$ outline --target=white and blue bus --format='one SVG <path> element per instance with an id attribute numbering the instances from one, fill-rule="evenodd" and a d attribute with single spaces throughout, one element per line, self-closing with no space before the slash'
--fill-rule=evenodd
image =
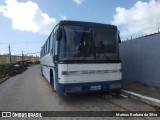
<path id="1" fill-rule="evenodd" d="M 121 79 L 122 75 L 121 70 L 121 61 L 119 57 L 119 45 L 120 39 L 118 30 L 116 26 L 98 23 L 85 22 L 75 21 L 60 21 L 54 28 L 47 40 L 41 49 L 41 70 L 42 74 L 49 82 L 57 93 L 61 95 L 89 93 L 107 91 L 114 91 L 119 92 L 121 88 Z"/>

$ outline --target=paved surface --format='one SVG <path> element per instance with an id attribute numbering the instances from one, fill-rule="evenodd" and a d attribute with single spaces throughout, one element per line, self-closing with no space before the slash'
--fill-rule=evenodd
<path id="1" fill-rule="evenodd" d="M 4 82 L 10 78 L 10 76 L 7 76 L 0 78 L 0 84 Z"/>
<path id="2" fill-rule="evenodd" d="M 98 95 L 92 94 L 94 95 L 83 95 L 73 96 L 61 97 L 56 94 L 57 93 L 52 92 L 52 89 L 50 85 L 45 78 L 42 77 L 40 73 L 40 67 L 38 64 L 37 66 L 33 66 L 31 67 L 23 73 L 19 75 L 11 77 L 11 78 L 1 84 L 0 85 L 0 111 L 54 111 L 127 111 L 155 111 L 155 108 L 154 108 L 149 105 L 145 104 L 140 101 L 132 99 L 129 99 L 114 97 L 110 99 L 105 99 Z M 154 118 L 148 117 L 150 118 L 134 117 L 130 118 L 126 117 L 120 117 L 122 118 L 117 117 L 111 118 L 99 118 L 101 117 L 96 118 L 90 117 L 92 118 L 53 118 L 56 119 L 69 119 L 67 120 L 74 119 L 78 119 L 76 120 L 85 119 L 89 119 L 100 120 L 98 119 L 121 120 L 125 119 L 128 120 L 153 120 L 157 119 L 158 120 L 158 118 Z M 52 118 L 46 118 L 49 119 L 54 119 Z"/>
<path id="3" fill-rule="evenodd" d="M 123 81 L 123 85 L 122 83 L 123 87 L 123 89 L 128 90 L 133 92 L 138 93 L 142 95 L 155 98 L 160 100 L 160 87 L 156 86 L 149 86 L 145 84 L 140 83 L 135 81 Z"/>

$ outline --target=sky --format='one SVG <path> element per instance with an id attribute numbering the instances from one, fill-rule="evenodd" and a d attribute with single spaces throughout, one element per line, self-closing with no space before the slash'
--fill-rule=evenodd
<path id="1" fill-rule="evenodd" d="M 0 0 L 0 54 L 8 54 L 9 50 L 9 46 L 10 44 L 11 54 L 14 55 L 21 55 L 23 50 L 24 55 L 39 55 L 41 47 L 47 39 L 51 31 L 57 23 L 61 20 L 69 20 L 84 21 L 102 23 L 108 24 L 112 24 L 117 26 L 120 32 L 120 36 L 122 41 L 127 39 L 127 38 L 143 36 L 149 34 L 157 32 L 160 25 L 160 0 L 99 0 Z"/>

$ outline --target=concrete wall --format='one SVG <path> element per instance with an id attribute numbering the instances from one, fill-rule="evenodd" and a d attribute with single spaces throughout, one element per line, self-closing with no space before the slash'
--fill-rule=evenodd
<path id="1" fill-rule="evenodd" d="M 122 79 L 125 80 L 129 80 L 136 81 L 150 85 L 153 85 L 160 86 L 160 33 L 158 33 L 156 34 L 144 37 L 131 40 L 120 43 L 120 55 L 122 62 L 122 70 L 123 74 Z"/>

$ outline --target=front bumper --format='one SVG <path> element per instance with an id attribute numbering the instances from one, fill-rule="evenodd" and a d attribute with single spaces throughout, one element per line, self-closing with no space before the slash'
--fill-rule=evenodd
<path id="1" fill-rule="evenodd" d="M 121 89 L 121 80 L 117 80 L 113 81 L 109 81 L 101 82 L 81 83 L 76 83 L 64 84 L 60 84 L 59 82 L 58 87 L 58 94 L 63 95 L 78 94 L 93 93 L 97 92 L 101 92 L 108 91 L 106 92 L 116 91 Z"/>

